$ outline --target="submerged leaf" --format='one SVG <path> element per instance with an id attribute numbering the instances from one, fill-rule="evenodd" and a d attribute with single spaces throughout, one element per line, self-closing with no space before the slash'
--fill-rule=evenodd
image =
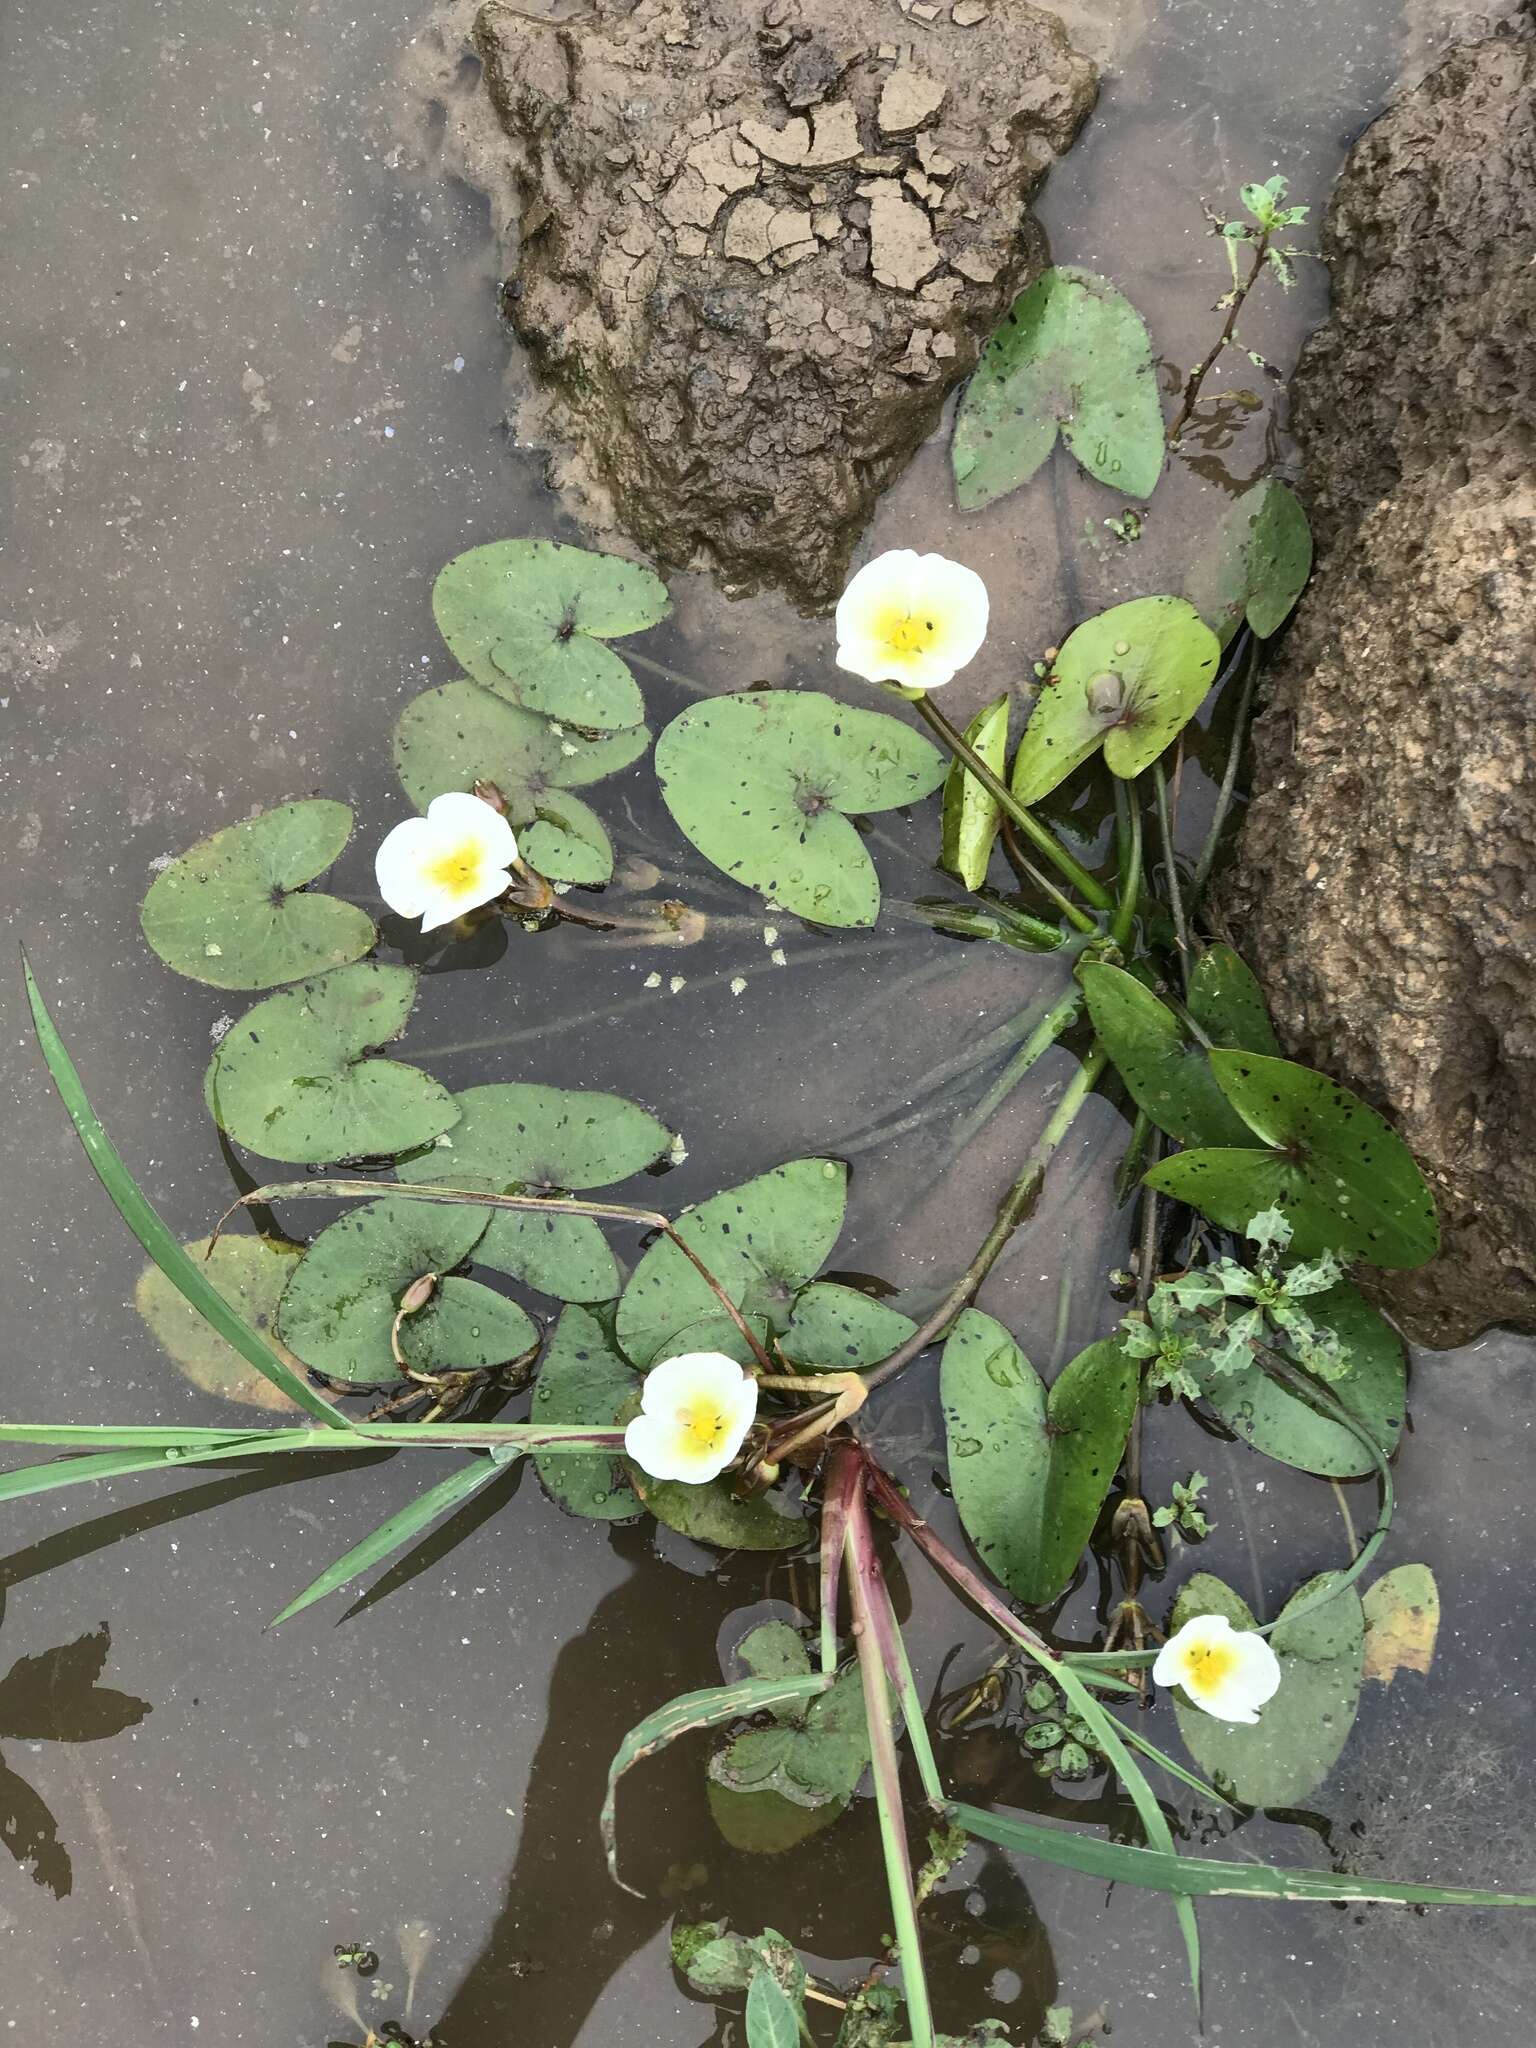
<path id="1" fill-rule="evenodd" d="M 859 1673 L 851 1670 L 799 1710 L 778 1709 L 778 1726 L 750 1729 L 736 1736 L 710 1759 L 708 1794 L 712 1817 L 731 1846 L 756 1853 L 778 1853 L 826 1827 L 842 1813 L 869 1762 L 869 1743 Z"/>
<path id="2" fill-rule="evenodd" d="M 788 1326 L 800 1288 L 822 1267 L 841 1233 L 846 1197 L 846 1168 L 840 1161 L 812 1158 L 795 1160 L 712 1197 L 677 1218 L 676 1229 L 740 1309 L 780 1332 Z M 724 1315 L 707 1282 L 676 1245 L 661 1238 L 643 1255 L 619 1303 L 616 1325 L 618 1339 L 629 1358 L 641 1370 L 682 1350 L 725 1347 L 699 1341 L 696 1325 L 713 1327 Z"/>
<path id="3" fill-rule="evenodd" d="M 1376 1469 L 1365 1448 L 1350 1430 L 1316 1410 L 1250 1361 L 1225 1374 L 1208 1373 L 1198 1358 L 1190 1362 L 1203 1396 L 1223 1422 L 1257 1450 L 1288 1465 L 1324 1477 L 1361 1477 Z M 1364 1426 L 1386 1457 L 1395 1450 L 1406 1412 L 1406 1359 L 1395 1331 L 1352 1285 L 1342 1282 L 1306 1301 L 1313 1321 L 1337 1335 L 1348 1363 L 1345 1374 L 1330 1384 L 1328 1392 Z"/>
<path id="4" fill-rule="evenodd" d="M 1095 1032 L 1137 1107 L 1159 1128 L 1187 1145 L 1244 1145 L 1250 1132 L 1219 1089 L 1205 1049 L 1187 1038 L 1174 1012 L 1129 972 L 1108 964 L 1092 963 L 1082 968 L 1080 978 Z"/>
<path id="5" fill-rule="evenodd" d="M 497 1194 L 554 1194 L 604 1188 L 645 1170 L 667 1156 L 675 1139 L 648 1110 L 610 1093 L 502 1082 L 469 1088 L 452 1098 L 461 1115 L 449 1133 L 430 1148 L 399 1163 L 400 1179 Z M 561 1299 L 588 1302 L 612 1299 L 622 1285 L 618 1265 L 596 1220 L 579 1216 L 486 1210 L 476 1260 Z"/>
<path id="6" fill-rule="evenodd" d="M 1297 1063 L 1249 1053 L 1218 1050 L 1211 1055 L 1212 1068 L 1224 1094 L 1257 1137 L 1272 1149 L 1196 1150 L 1163 1162 L 1146 1175 L 1146 1184 L 1185 1200 L 1224 1228 L 1241 1231 L 1252 1217 L 1278 1207 L 1292 1227 L 1291 1253 L 1304 1259 L 1328 1250 L 1384 1268 L 1415 1267 L 1433 1256 L 1440 1240 L 1433 1197 L 1406 1145 L 1381 1117 L 1342 1085 Z"/>
<path id="7" fill-rule="evenodd" d="M 1002 806 L 957 757 L 947 770 L 943 797 L 941 865 L 972 890 L 980 889 L 986 879 L 993 846 L 1002 822 Z M 1006 691 L 978 713 L 965 730 L 964 738 L 984 763 L 1002 778 L 1006 764 L 1010 695 Z"/>
<path id="8" fill-rule="evenodd" d="M 446 1088 L 417 1068 L 369 1054 L 404 1031 L 416 993 L 416 975 L 403 967 L 366 962 L 344 967 L 259 1002 L 226 1034 L 208 1070 L 204 1094 L 217 1123 L 231 1138 L 255 1152 L 285 1162 L 319 1164 L 368 1155 L 393 1155 L 416 1147 L 439 1135 L 457 1120 L 458 1111 Z"/>
<path id="9" fill-rule="evenodd" d="M 474 1371 L 510 1362 L 537 1343 L 538 1331 L 522 1308 L 482 1284 L 450 1275 L 467 1258 L 485 1229 L 483 1210 L 385 1198 L 350 1211 L 318 1235 L 293 1273 L 279 1309 L 279 1326 L 285 1342 L 307 1364 L 337 1379 L 367 1383 L 392 1380 L 402 1371 L 391 1350 L 391 1332 L 407 1289 L 424 1274 L 441 1276 L 429 1300 L 399 1323 L 399 1347 L 409 1366 L 420 1372 Z"/>
<path id="10" fill-rule="evenodd" d="M 214 833 L 165 868 L 150 886 L 141 911 L 141 926 L 152 949 L 177 972 L 215 987 L 232 990 L 269 988 L 357 960 L 370 950 L 377 935 L 372 921 L 362 910 L 335 897 L 309 892 L 303 887 L 331 866 L 350 837 L 354 814 L 342 803 L 316 799 L 287 804 Z"/>
<path id="11" fill-rule="evenodd" d="M 446 643 L 474 681 L 525 708 L 590 729 L 610 731 L 640 726 L 644 717 L 644 700 L 627 666 L 605 642 L 655 625 L 670 610 L 665 587 L 651 571 L 629 560 L 542 540 L 516 539 L 476 547 L 456 557 L 439 573 L 433 592 L 434 613 Z"/>
<path id="12" fill-rule="evenodd" d="M 1033 804 L 1049 794 L 1102 745 L 1107 767 L 1122 779 L 1132 779 L 1158 757 L 1200 707 L 1220 664 L 1219 642 L 1186 599 L 1156 595 L 1117 605 L 1078 626 L 1065 642 L 1044 684 L 1015 756 L 1011 787 L 1022 803 Z"/>
<path id="13" fill-rule="evenodd" d="M 616 1350 L 603 1323 L 586 1308 L 569 1304 L 562 1312 L 540 1366 L 533 1393 L 532 1420 L 541 1425 L 616 1425 L 639 1391 L 638 1376 Z M 574 1515 L 603 1520 L 621 1520 L 640 1514 L 642 1505 L 617 1458 L 602 1454 L 534 1454 L 535 1465 L 546 1492 Z"/>
<path id="14" fill-rule="evenodd" d="M 293 1415 L 296 1404 L 211 1326 L 156 1264 L 150 1263 L 140 1275 L 135 1288 L 135 1305 L 148 1327 L 182 1373 L 202 1391 L 272 1412 Z M 209 1255 L 209 1239 L 197 1240 L 183 1248 L 244 1323 L 269 1341 L 274 1336 L 278 1303 L 304 1248 L 286 1241 L 257 1235 L 229 1234 L 218 1239 Z"/>
<path id="15" fill-rule="evenodd" d="M 834 927 L 873 925 L 881 898 L 875 869 L 849 816 L 915 802 L 940 786 L 946 767 L 937 749 L 895 717 L 848 707 L 818 692 L 746 692 L 694 704 L 667 727 L 656 745 L 655 765 L 667 807 L 689 840 L 720 869 L 797 915 Z"/>
<path id="16" fill-rule="evenodd" d="M 1136 1409 L 1138 1368 L 1116 1339 L 1091 1344 L 1064 1368 L 1049 1392 L 1008 1332 L 990 1316 L 971 1310 L 961 1315 L 943 1351 L 940 1382 L 952 1490 L 962 1523 L 979 1556 L 1018 1599 L 1035 1606 L 1053 1599 L 1069 1581 L 1115 1476 Z"/>
<path id="17" fill-rule="evenodd" d="M 796 2008 L 789 1995 L 767 1970 L 755 1974 L 748 1989 L 746 2008 L 746 2031 L 748 2048 L 799 2048 L 799 2021 Z"/>
<path id="18" fill-rule="evenodd" d="M 1276 478 L 1267 478 L 1233 501 L 1190 572 L 1185 592 L 1225 647 L 1245 618 L 1258 639 L 1270 638 L 1289 615 L 1307 581 L 1312 566 L 1312 539 L 1306 514 L 1291 488 Z"/>
<path id="19" fill-rule="evenodd" d="M 1409 1563 L 1390 1570 L 1368 1588 L 1362 1602 L 1366 1627 L 1364 1677 L 1390 1685 L 1400 1670 L 1426 1673 L 1431 1669 L 1440 1619 L 1439 1591 L 1434 1575 L 1427 1565 Z"/>
<path id="20" fill-rule="evenodd" d="M 1351 1585 L 1290 1623 L 1285 1616 L 1338 1574 L 1323 1574 L 1301 1588 L 1283 1610 L 1270 1640 L 1281 1666 L 1280 1688 L 1253 1726 L 1223 1722 L 1186 1703 L 1183 1693 L 1175 1690 L 1174 1705 L 1184 1743 L 1203 1771 L 1227 1786 L 1246 1805 L 1289 1808 L 1308 1798 L 1324 1780 L 1342 1752 L 1358 1710 L 1364 1651 L 1364 1620 L 1359 1597 Z M 1255 1618 L 1240 1597 L 1212 1574 L 1197 1573 L 1181 1591 L 1170 1620 L 1171 1634 L 1196 1614 L 1224 1614 L 1236 1630 L 1252 1630 Z"/>
<path id="21" fill-rule="evenodd" d="M 1025 483 L 1047 459 L 1059 431 L 1081 466 L 1094 478 L 1134 497 L 1149 497 L 1162 470 L 1164 429 L 1149 334 L 1134 306 L 1106 279 L 1082 270 L 1058 266 L 1046 270 L 1018 299 L 984 350 L 957 412 L 951 450 L 959 503 L 966 510 L 981 508 Z"/>

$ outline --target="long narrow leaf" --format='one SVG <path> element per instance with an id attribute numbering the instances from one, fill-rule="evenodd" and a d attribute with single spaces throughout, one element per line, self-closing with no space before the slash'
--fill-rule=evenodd
<path id="1" fill-rule="evenodd" d="M 112 1201 L 152 1260 L 214 1330 L 248 1362 L 299 1407 L 337 1432 L 349 1429 L 349 1420 L 318 1394 L 305 1378 L 235 1312 L 155 1211 L 138 1186 L 92 1108 L 78 1074 L 43 999 L 28 962 L 23 958 L 27 995 L 43 1057 L 89 1159 Z"/>
<path id="2" fill-rule="evenodd" d="M 1182 1896 L 1254 1896 L 1293 1902 L 1367 1902 L 1412 1905 L 1457 1905 L 1471 1907 L 1536 1907 L 1536 1895 L 1365 1879 L 1318 1870 L 1289 1870 L 1262 1863 L 1233 1863 L 1118 1844 L 1107 1839 L 958 1803 L 948 1809 L 954 1822 L 978 1838 L 1095 1876 Z"/>
<path id="3" fill-rule="evenodd" d="M 642 1720 L 626 1734 L 610 1764 L 600 1823 L 610 1874 L 616 1883 L 635 1896 L 644 1896 L 618 1877 L 615 1805 L 619 1779 L 627 1770 L 686 1733 L 729 1722 L 779 1705 L 787 1705 L 825 1691 L 832 1680 L 820 1673 L 779 1679 L 749 1679 L 676 1696 Z"/>
<path id="4" fill-rule="evenodd" d="M 0 1503 L 72 1485 L 116 1478 L 150 1470 L 175 1470 L 185 1465 L 232 1460 L 260 1453 L 333 1447 L 326 1439 L 332 1433 L 306 1430 L 276 1430 L 268 1432 L 252 1432 L 182 1452 L 171 1449 L 125 1449 L 48 1461 L 0 1475 Z"/>
<path id="5" fill-rule="evenodd" d="M 464 1467 L 424 1492 L 419 1498 L 383 1522 L 327 1568 L 275 1617 L 268 1627 L 276 1628 L 369 1569 L 493 1479 L 511 1460 L 506 1452 L 474 1456 Z"/>
<path id="6" fill-rule="evenodd" d="M 48 1445 L 63 1449 L 124 1449 L 169 1450 L 192 1449 L 236 1440 L 243 1435 L 264 1436 L 272 1434 L 270 1426 L 246 1431 L 228 1428 L 150 1426 L 22 1424 L 0 1422 L 0 1441 Z"/>
<path id="7" fill-rule="evenodd" d="M 840 1446 L 833 1451 L 824 1488 L 820 1525 L 820 1659 L 823 1672 L 830 1677 L 837 1668 L 838 1598 L 842 1572 L 844 1540 L 853 1494 L 864 1484 L 863 1465 L 853 1446 Z"/>

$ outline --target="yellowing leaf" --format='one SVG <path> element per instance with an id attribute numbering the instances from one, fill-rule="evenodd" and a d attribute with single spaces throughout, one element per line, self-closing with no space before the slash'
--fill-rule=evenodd
<path id="1" fill-rule="evenodd" d="M 1408 1563 L 1385 1574 L 1368 1589 L 1362 1601 L 1366 1624 L 1364 1677 L 1390 1685 L 1400 1669 L 1427 1673 L 1431 1667 L 1440 1621 L 1439 1589 L 1429 1566 Z"/>

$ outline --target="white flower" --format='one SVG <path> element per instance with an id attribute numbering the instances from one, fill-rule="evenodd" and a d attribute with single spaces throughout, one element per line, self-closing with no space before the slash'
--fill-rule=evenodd
<path id="1" fill-rule="evenodd" d="M 405 917 L 421 917 L 423 932 L 432 930 L 502 895 L 512 882 L 509 868 L 517 853 L 515 836 L 505 817 L 491 805 L 470 793 L 452 792 L 433 798 L 425 817 L 407 820 L 390 831 L 376 854 L 376 875 L 379 892 L 390 909 Z"/>
<path id="2" fill-rule="evenodd" d="M 732 1359 L 715 1351 L 679 1355 L 661 1362 L 649 1372 L 643 1384 L 641 1413 L 626 1426 L 625 1451 L 652 1478 L 700 1484 L 713 1479 L 737 1456 L 755 1416 L 758 1396 L 757 1381 Z"/>
<path id="3" fill-rule="evenodd" d="M 977 653 L 986 635 L 989 608 L 986 586 L 977 572 L 937 554 L 920 555 L 910 549 L 885 552 L 859 570 L 845 589 L 836 608 L 837 663 L 871 682 L 891 682 L 928 691 L 948 683 Z"/>
<path id="4" fill-rule="evenodd" d="M 1153 1667 L 1154 1682 L 1162 1686 L 1180 1686 L 1195 1705 L 1213 1716 L 1233 1723 L 1256 1724 L 1260 1718 L 1257 1709 L 1274 1696 L 1282 1679 L 1279 1662 L 1267 1639 L 1252 1631 L 1234 1631 L 1227 1616 L 1211 1613 L 1192 1617 L 1176 1631 L 1159 1652 Z"/>

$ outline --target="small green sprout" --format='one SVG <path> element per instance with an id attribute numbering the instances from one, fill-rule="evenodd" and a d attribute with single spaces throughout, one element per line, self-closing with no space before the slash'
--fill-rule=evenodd
<path id="1" fill-rule="evenodd" d="M 1194 1470 L 1186 1483 L 1174 1482 L 1172 1488 L 1172 1504 L 1157 1508 L 1152 1517 L 1155 1528 L 1175 1527 L 1185 1536 L 1196 1539 L 1208 1535 L 1211 1525 L 1199 1504 L 1199 1497 L 1209 1483 L 1206 1475 Z"/>

